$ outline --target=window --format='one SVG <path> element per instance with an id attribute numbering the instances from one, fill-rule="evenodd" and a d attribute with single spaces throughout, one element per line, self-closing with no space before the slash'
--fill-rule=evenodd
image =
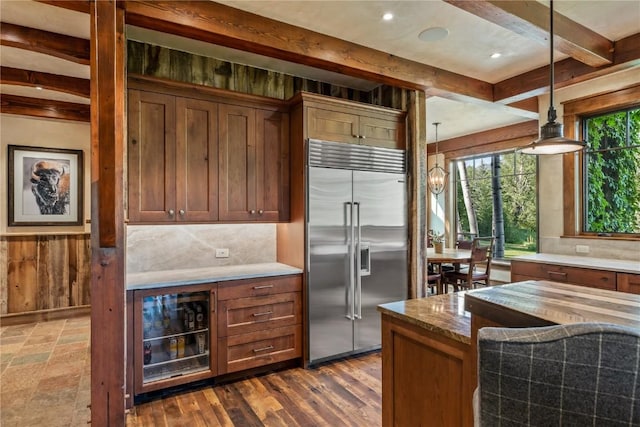
<path id="1" fill-rule="evenodd" d="M 584 231 L 590 233 L 615 234 L 633 234 L 640 233 L 640 106 L 599 115 L 583 118 L 583 133 L 587 146 L 583 161 L 584 190 Z"/>
<path id="2" fill-rule="evenodd" d="M 495 258 L 507 258 L 528 253 L 535 253 L 537 248 L 537 163 L 536 156 L 529 156 L 514 152 L 510 152 L 454 161 L 451 169 L 455 174 L 456 194 L 455 198 L 457 233 L 476 233 L 481 236 L 496 236 Z"/>

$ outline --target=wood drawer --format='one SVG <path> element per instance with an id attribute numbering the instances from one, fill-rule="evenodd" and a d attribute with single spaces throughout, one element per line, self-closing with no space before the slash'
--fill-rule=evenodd
<path id="1" fill-rule="evenodd" d="M 291 275 L 289 276 L 278 276 L 256 279 L 250 279 L 231 281 L 220 282 L 218 286 L 218 300 L 221 301 L 232 299 L 271 295 L 280 293 L 295 292 L 301 291 L 301 275 Z"/>
<path id="2" fill-rule="evenodd" d="M 301 357 L 301 325 L 272 329 L 234 336 L 219 338 L 218 343 L 218 373 L 220 374 L 239 371 Z"/>
<path id="3" fill-rule="evenodd" d="M 301 323 L 301 292 L 296 292 L 285 293 L 255 297 L 219 301 L 218 308 L 218 337 L 224 337 L 234 335 L 243 334 L 260 330 L 277 328 Z"/>
<path id="4" fill-rule="evenodd" d="M 640 274 L 621 273 L 617 273 L 617 290 L 623 292 L 631 293 L 636 294 L 640 294 Z"/>
<path id="5" fill-rule="evenodd" d="M 541 280 L 547 280 L 603 289 L 616 290 L 616 273 L 611 271 L 562 266 L 550 264 L 526 262 L 520 261 L 512 261 L 511 266 L 511 272 L 512 278 L 520 276 L 527 276 Z"/>

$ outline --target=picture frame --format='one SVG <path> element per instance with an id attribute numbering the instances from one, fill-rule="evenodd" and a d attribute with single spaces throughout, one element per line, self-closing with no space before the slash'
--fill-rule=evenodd
<path id="1" fill-rule="evenodd" d="M 83 150 L 8 145 L 8 226 L 77 226 L 83 224 L 83 197 L 84 191 Z"/>

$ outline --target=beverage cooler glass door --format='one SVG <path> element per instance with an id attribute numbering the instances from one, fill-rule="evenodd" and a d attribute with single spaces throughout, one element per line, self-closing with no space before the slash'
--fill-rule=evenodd
<path id="1" fill-rule="evenodd" d="M 138 355 L 142 361 L 142 391 L 146 391 L 148 385 L 160 381 L 184 377 L 204 372 L 211 375 L 210 315 L 216 315 L 210 311 L 210 291 L 199 291 L 197 292 L 181 292 L 153 295 L 147 295 L 135 299 L 142 304 L 137 314 L 141 315 L 142 323 L 142 347 Z M 140 366 L 139 362 L 135 365 Z"/>

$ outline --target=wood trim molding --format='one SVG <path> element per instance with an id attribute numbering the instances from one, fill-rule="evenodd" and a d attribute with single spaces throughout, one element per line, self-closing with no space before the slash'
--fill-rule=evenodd
<path id="1" fill-rule="evenodd" d="M 445 154 L 445 157 L 459 157 L 465 155 L 465 153 L 474 154 L 493 151 L 498 151 L 515 148 L 514 143 L 519 144 L 515 146 L 522 146 L 536 138 L 539 132 L 537 120 L 530 120 L 525 122 L 463 136 L 442 141 L 438 143 L 439 152 Z M 431 155 L 435 154 L 435 144 L 428 144 L 427 149 L 427 155 Z"/>
<path id="2" fill-rule="evenodd" d="M 28 312 L 9 314 L 0 315 L 0 323 L 4 326 L 12 326 L 22 324 L 50 321 L 62 319 L 66 319 L 86 316 L 90 316 L 91 309 L 91 305 L 81 305 L 83 306 L 78 306 L 52 309 L 40 310 Z"/>
<path id="3" fill-rule="evenodd" d="M 3 45 L 36 52 L 56 57 L 80 64 L 85 65 L 89 65 L 90 61 L 90 45 L 89 40 L 31 28 L 21 26 L 7 23 L 2 23 L 0 30 L 0 44 Z"/>
<path id="4" fill-rule="evenodd" d="M 582 98 L 563 103 L 564 118 L 563 122 L 573 129 L 575 127 L 576 117 L 569 117 L 583 114 L 595 114 L 612 109 L 620 109 L 640 104 L 640 85 L 637 85 L 614 91 Z M 571 123 L 566 121 L 567 118 L 572 119 Z"/>
<path id="5" fill-rule="evenodd" d="M 33 71 L 2 66 L 0 69 L 0 83 L 4 84 L 35 87 L 62 92 L 86 98 L 90 98 L 90 82 L 86 79 L 72 77 L 41 72 Z"/>
<path id="6" fill-rule="evenodd" d="M 30 116 L 43 118 L 90 122 L 90 105 L 43 99 L 3 94 L 0 103 L 0 112 L 8 114 L 13 114 Z"/>

